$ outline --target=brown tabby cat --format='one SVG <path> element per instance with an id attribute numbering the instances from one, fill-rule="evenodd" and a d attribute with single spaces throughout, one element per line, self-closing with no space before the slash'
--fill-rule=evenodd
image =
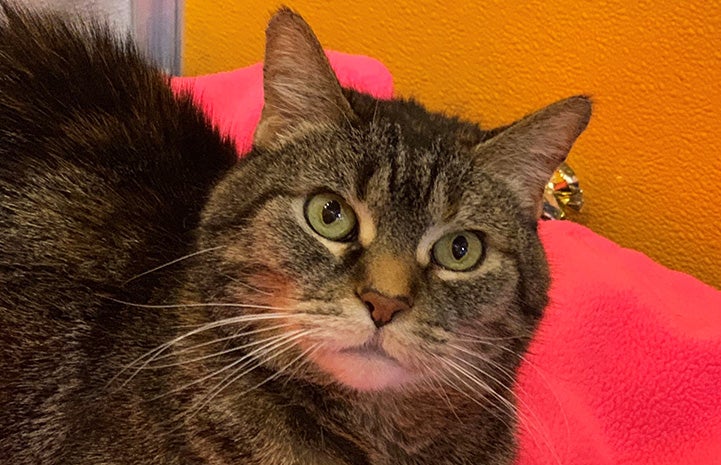
<path id="1" fill-rule="evenodd" d="M 560 101 L 505 128 L 484 132 L 477 125 L 428 111 L 411 100 L 380 101 L 340 86 L 317 40 L 304 20 L 288 9 L 279 10 L 268 26 L 264 74 L 265 104 L 252 153 L 238 162 L 229 142 L 220 137 L 188 97 L 175 98 L 164 75 L 144 62 L 132 44 L 117 40 L 101 26 L 76 24 L 55 15 L 39 15 L 6 5 L 0 38 L 0 326 L 3 335 L 0 368 L 0 461 L 9 464 L 394 464 L 510 464 L 514 458 L 516 417 L 511 389 L 522 355 L 546 305 L 549 274 L 536 229 L 544 184 L 589 121 L 590 102 L 582 96 Z"/>

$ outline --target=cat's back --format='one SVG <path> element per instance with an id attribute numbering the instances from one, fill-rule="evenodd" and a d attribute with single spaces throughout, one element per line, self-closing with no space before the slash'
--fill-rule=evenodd
<path id="1" fill-rule="evenodd" d="M 129 40 L 119 37 L 100 24 L 74 22 L 55 14 L 37 14 L 4 5 L 0 25 L 0 225 L 4 240 L 0 242 L 2 253 L 22 257 L 21 252 L 27 253 L 26 260 L 0 263 L 5 266 L 51 265 L 62 258 L 72 262 L 73 252 L 84 254 L 92 248 L 98 259 L 111 259 L 110 265 L 126 262 L 133 244 L 143 243 L 149 224 L 134 226 L 149 221 L 169 234 L 191 230 L 205 191 L 235 159 L 229 143 L 222 141 L 187 98 L 177 98 L 170 89 L 167 76 L 147 63 Z M 86 276 L 107 278 L 108 262 Z M 178 215 L 184 216 L 184 231 L 174 231 Z M 80 267 L 93 267 L 88 263 L 75 263 Z M 102 255 L 113 251 L 114 258 Z M 47 249 L 52 244 L 59 250 Z"/>
<path id="2" fill-rule="evenodd" d="M 0 325 L 5 333 L 0 342 L 0 457 L 16 457 L 16 463 L 41 463 L 64 456 L 62 441 L 46 442 L 44 438 L 68 435 L 71 428 L 92 431 L 102 425 L 81 425 L 82 410 L 92 403 L 93 390 L 117 373 L 123 350 L 153 343 L 161 335 L 149 331 L 160 325 L 152 315 L 133 314 L 107 297 L 145 302 L 165 289 L 162 274 L 127 283 L 133 276 L 189 252 L 193 239 L 193 231 L 209 188 L 236 159 L 230 144 L 220 138 L 188 99 L 174 97 L 166 76 L 148 64 L 129 41 L 118 37 L 100 25 L 71 22 L 59 16 L 32 13 L 0 3 L 5 11 L 0 16 Z"/>

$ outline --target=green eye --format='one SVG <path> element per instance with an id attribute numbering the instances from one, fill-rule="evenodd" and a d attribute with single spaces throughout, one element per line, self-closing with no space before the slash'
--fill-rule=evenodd
<path id="1" fill-rule="evenodd" d="M 356 228 L 357 222 L 355 214 L 351 207 L 338 195 L 327 193 L 322 193 L 313 196 L 307 200 L 305 207 L 305 216 L 308 223 L 315 232 L 324 237 L 331 240 L 344 242 L 352 240 Z"/>
<path id="2" fill-rule="evenodd" d="M 450 270 L 457 271 L 467 271 L 473 268 L 480 263 L 484 255 L 484 246 L 478 233 L 469 231 L 460 231 L 447 234 L 438 240 L 433 247 L 433 258 L 439 265 Z"/>

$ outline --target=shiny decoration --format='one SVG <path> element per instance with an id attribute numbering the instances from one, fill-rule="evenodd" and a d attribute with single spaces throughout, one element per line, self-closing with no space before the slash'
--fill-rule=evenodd
<path id="1" fill-rule="evenodd" d="M 583 192 L 580 187 L 578 180 L 574 172 L 568 164 L 562 163 L 554 173 L 545 188 L 542 219 L 557 220 L 565 219 L 569 210 L 580 212 L 584 203 Z"/>

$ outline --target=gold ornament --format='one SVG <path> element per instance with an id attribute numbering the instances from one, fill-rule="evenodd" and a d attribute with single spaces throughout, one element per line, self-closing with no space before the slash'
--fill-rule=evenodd
<path id="1" fill-rule="evenodd" d="M 569 165 L 564 162 L 559 167 L 554 173 L 546 186 L 544 193 L 544 199 L 542 219 L 558 220 L 565 219 L 569 210 L 580 212 L 584 203 L 583 192 L 579 185 L 578 179 Z"/>

